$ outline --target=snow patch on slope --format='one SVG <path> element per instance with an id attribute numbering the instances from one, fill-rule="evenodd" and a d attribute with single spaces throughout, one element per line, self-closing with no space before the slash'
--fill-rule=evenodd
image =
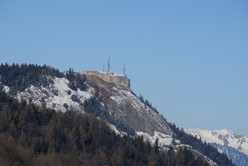
<path id="1" fill-rule="evenodd" d="M 42 86 L 40 87 L 32 86 L 17 94 L 17 98 L 20 100 L 23 99 L 29 101 L 31 100 L 33 103 L 39 106 L 43 106 L 43 105 L 49 108 L 62 111 L 71 110 L 79 110 L 83 111 L 83 105 L 85 101 L 93 96 L 93 92 L 94 92 L 93 88 L 89 88 L 85 91 L 81 91 L 80 89 L 74 90 L 73 90 L 68 86 L 69 82 L 70 81 L 64 78 L 60 78 L 54 77 L 56 78 L 51 78 L 55 84 L 51 84 L 47 87 Z"/>
<path id="2" fill-rule="evenodd" d="M 4 85 L 3 87 L 3 91 L 6 93 L 9 93 L 10 92 L 10 88 L 9 87 Z"/>
<path id="3" fill-rule="evenodd" d="M 119 131 L 113 124 L 109 123 L 106 124 L 110 127 L 110 129 L 116 133 L 116 134 L 121 136 L 126 135 L 128 134 L 125 132 Z"/>
<path id="4" fill-rule="evenodd" d="M 132 94 L 131 91 L 126 90 L 119 88 L 121 89 L 117 89 L 116 87 L 111 88 L 116 92 L 118 93 L 111 95 L 113 96 L 110 96 L 111 99 L 116 101 L 119 104 L 121 104 L 125 98 L 127 99 L 131 99 L 132 101 L 132 103 L 131 103 L 137 110 L 141 110 L 139 109 L 143 106 L 143 102 L 142 104 L 139 99 Z"/>
<path id="5" fill-rule="evenodd" d="M 148 141 L 152 144 L 154 144 L 157 138 L 158 140 L 158 145 L 161 147 L 168 146 L 172 144 L 172 140 L 173 140 L 172 136 L 168 135 L 155 131 L 153 136 L 150 135 L 150 134 L 142 132 L 138 131 L 140 132 L 136 132 L 138 136 L 143 136 L 144 140 Z"/>

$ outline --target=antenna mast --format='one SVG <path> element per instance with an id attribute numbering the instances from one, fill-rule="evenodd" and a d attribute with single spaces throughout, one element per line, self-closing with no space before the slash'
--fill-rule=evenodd
<path id="1" fill-rule="evenodd" d="M 107 66 L 108 64 L 108 72 L 109 72 L 111 67 L 110 64 L 110 57 L 109 55 Z"/>
<path id="2" fill-rule="evenodd" d="M 124 75 L 126 75 L 126 67 L 124 63 L 123 74 Z"/>

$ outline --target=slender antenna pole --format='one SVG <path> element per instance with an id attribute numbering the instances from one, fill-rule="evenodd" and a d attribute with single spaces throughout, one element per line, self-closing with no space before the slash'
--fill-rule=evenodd
<path id="1" fill-rule="evenodd" d="M 126 66 L 124 65 L 123 71 L 123 75 L 126 75 Z"/>

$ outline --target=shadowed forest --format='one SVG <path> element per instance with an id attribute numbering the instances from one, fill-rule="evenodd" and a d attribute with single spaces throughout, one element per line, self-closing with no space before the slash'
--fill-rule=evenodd
<path id="1" fill-rule="evenodd" d="M 74 112 L 69 112 L 63 113 L 50 110 L 44 108 L 40 109 L 31 104 L 27 104 L 25 101 L 19 102 L 15 99 L 9 97 L 4 93 L 0 93 L 0 164 L 3 165 L 93 165 L 111 165 L 115 166 L 126 165 L 168 165 L 173 166 L 186 165 L 190 166 L 207 165 L 202 159 L 193 155 L 189 150 L 182 148 L 176 152 L 171 148 L 166 152 L 160 150 L 158 146 L 157 141 L 153 146 L 149 143 L 144 141 L 141 136 L 135 139 L 128 136 L 121 137 L 112 132 L 103 120 L 98 119 L 91 115 Z"/>

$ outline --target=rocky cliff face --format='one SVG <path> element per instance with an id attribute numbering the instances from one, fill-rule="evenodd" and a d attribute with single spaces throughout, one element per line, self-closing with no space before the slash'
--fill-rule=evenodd
<path id="1" fill-rule="evenodd" d="M 142 102 L 140 100 L 133 92 L 124 86 L 120 85 L 117 85 L 105 82 L 97 77 L 91 76 L 86 78 L 89 85 L 94 88 L 96 92 L 95 99 L 95 105 L 98 105 L 98 110 L 101 110 L 101 112 L 105 112 L 105 116 L 111 124 L 110 126 L 115 126 L 115 130 L 120 133 L 127 133 L 133 136 L 142 135 L 146 138 L 151 140 L 154 137 L 160 137 L 160 144 L 168 145 L 171 144 L 173 132 L 172 131 L 163 117 L 158 113 L 153 110 L 147 106 Z M 162 141 L 162 137 L 165 140 L 167 141 Z"/>

